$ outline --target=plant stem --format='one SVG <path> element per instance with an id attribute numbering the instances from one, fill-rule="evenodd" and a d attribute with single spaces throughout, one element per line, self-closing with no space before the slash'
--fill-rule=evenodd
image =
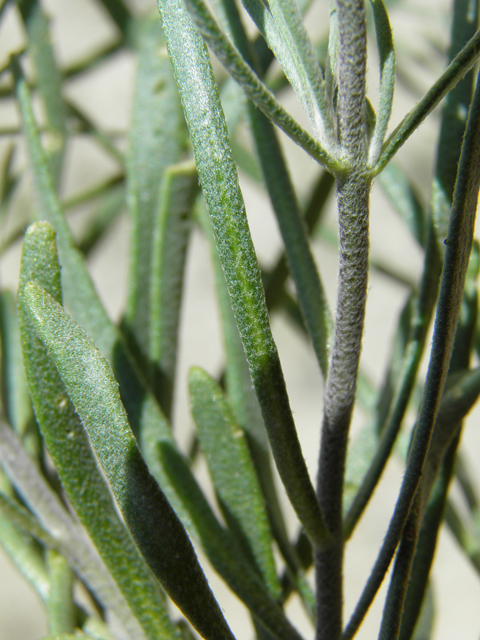
<path id="1" fill-rule="evenodd" d="M 327 527 L 332 535 L 330 543 L 316 552 L 317 609 L 317 640 L 334 640 L 342 635 L 342 574 L 343 556 L 342 501 L 346 448 L 354 400 L 363 329 L 368 275 L 368 213 L 370 178 L 366 171 L 365 119 L 364 115 L 365 95 L 366 39 L 365 9 L 363 0 L 336 0 L 339 32 L 338 71 L 338 136 L 345 164 L 348 168 L 345 174 L 337 176 L 336 186 L 339 218 L 339 245 L 340 257 L 336 316 L 334 340 L 325 396 L 317 493 Z"/>

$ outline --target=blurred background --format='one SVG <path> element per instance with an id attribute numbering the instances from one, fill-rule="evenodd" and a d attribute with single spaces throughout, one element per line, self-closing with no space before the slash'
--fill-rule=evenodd
<path id="1" fill-rule="evenodd" d="M 397 318 L 408 293 L 408 288 L 385 272 L 401 273 L 407 282 L 418 282 L 423 256 L 402 220 L 396 215 L 380 190 L 374 185 L 371 204 L 371 259 L 378 267 L 371 270 L 362 369 L 375 385 L 382 381 Z M 195 229 L 189 247 L 183 307 L 174 427 L 181 447 L 187 451 L 193 429 L 187 398 L 187 369 L 195 363 L 215 376 L 223 367 L 222 341 L 207 243 Z M 444 69 L 452 10 L 448 0 L 399 0 L 388 2 L 397 51 L 398 77 L 391 128 L 395 126 Z M 136 69 L 135 54 L 121 46 L 90 70 L 65 82 L 65 97 L 89 119 L 123 155 L 126 151 Z M 480 632 L 480 580 L 445 526 L 441 535 L 433 573 L 438 616 L 433 639 L 478 640 Z M 277 341 L 301 443 L 312 478 L 316 475 L 322 405 L 322 381 L 310 345 L 281 312 L 272 318 L 274 336 Z M 43 0 L 42 5 L 48 14 L 57 62 L 61 69 L 69 69 L 95 51 L 110 51 L 120 39 L 120 33 L 99 2 L 92 0 Z M 345 621 L 352 611 L 369 574 L 391 516 L 402 475 L 402 461 L 391 460 L 372 501 L 347 548 L 345 572 Z M 48 633 L 42 607 L 34 592 L 0 549 L 0 640 L 37 640 Z M 90 271 L 111 318 L 118 321 L 124 311 L 128 268 L 128 219 L 124 211 L 89 257 Z M 88 135 L 80 133 L 69 136 L 60 189 L 63 202 L 72 201 L 79 193 L 121 175 L 121 165 Z M 262 267 L 272 266 L 281 250 L 281 240 L 270 205 L 260 186 L 247 176 L 239 173 L 254 241 Z M 436 145 L 438 114 L 434 113 L 398 154 L 398 162 L 414 182 L 423 205 L 428 205 Z M 331 240 L 336 232 L 335 202 L 332 198 L 320 230 L 311 241 L 330 302 L 334 309 L 337 264 L 335 247 Z M 251 639 L 253 633 L 244 609 L 204 561 L 211 585 L 238 640 Z M 0 15 L 0 69 L 5 65 L 11 52 L 21 51 L 27 41 L 17 7 L 12 1 Z M 319 167 L 283 135 L 282 141 L 299 198 L 304 201 Z M 29 172 L 25 173 L 2 227 L 2 243 L 27 221 L 34 203 Z M 480 410 L 469 415 L 462 441 L 462 452 L 480 487 Z M 1 286 L 16 292 L 21 244 L 20 238 L 3 251 L 0 262 Z M 329 2 L 317 0 L 307 15 L 306 24 L 315 41 L 323 41 L 328 31 Z M 377 637 L 386 581 L 357 637 L 362 640 Z M 0 130 L 15 132 L 20 123 L 14 100 L 5 96 L 0 98 Z M 288 607 L 291 620 L 309 640 L 314 633 L 298 602 L 293 598 Z M 368 94 L 375 107 L 378 87 L 375 41 L 370 42 Z M 79 237 L 93 208 L 90 203 L 71 208 L 69 220 Z M 157 11 L 153 0 L 128 1 L 138 15 Z M 286 92 L 283 100 L 291 112 L 303 119 L 294 94 Z M 16 153 L 13 164 L 18 173 L 28 164 L 25 154 Z M 359 407 L 355 410 L 352 434 L 362 425 L 365 415 Z M 200 459 L 195 474 L 209 487 L 209 477 Z M 8 153 L 8 136 L 0 133 L 0 159 Z M 297 533 L 296 521 L 286 500 L 292 536 Z M 414 414 L 404 421 L 409 428 L 414 422 Z M 0 76 L 0 90 L 9 82 Z"/>

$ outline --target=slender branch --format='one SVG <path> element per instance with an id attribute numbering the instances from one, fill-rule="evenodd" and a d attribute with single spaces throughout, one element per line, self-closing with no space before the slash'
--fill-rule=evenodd
<path id="1" fill-rule="evenodd" d="M 342 577 L 343 555 L 342 508 L 343 483 L 348 432 L 353 408 L 363 329 L 368 275 L 368 211 L 370 179 L 366 171 L 367 158 L 364 109 L 365 97 L 366 43 L 365 7 L 363 0 L 337 0 L 337 13 L 339 33 L 338 58 L 338 136 L 345 166 L 349 167 L 344 176 L 337 176 L 337 200 L 338 204 L 340 261 L 334 341 L 325 396 L 317 493 L 327 527 L 332 534 L 331 541 L 325 548 L 317 550 L 315 559 L 317 588 L 317 640 L 334 640 L 342 635 Z"/>

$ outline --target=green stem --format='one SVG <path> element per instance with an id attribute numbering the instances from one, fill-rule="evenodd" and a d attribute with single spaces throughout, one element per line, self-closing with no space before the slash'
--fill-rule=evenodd
<path id="1" fill-rule="evenodd" d="M 337 176 L 337 195 L 339 222 L 339 244 L 340 250 L 337 303 L 333 346 L 325 395 L 317 492 L 320 505 L 328 529 L 332 534 L 329 544 L 317 550 L 315 558 L 317 590 L 317 640 L 335 640 L 342 635 L 342 577 L 343 555 L 342 506 L 343 483 L 347 441 L 354 401 L 363 330 L 368 276 L 368 216 L 370 179 L 365 170 L 367 161 L 364 108 L 365 98 L 366 40 L 365 8 L 363 0 L 337 0 L 337 11 L 339 34 L 338 61 L 338 136 L 345 163 L 349 168 L 346 174 Z"/>

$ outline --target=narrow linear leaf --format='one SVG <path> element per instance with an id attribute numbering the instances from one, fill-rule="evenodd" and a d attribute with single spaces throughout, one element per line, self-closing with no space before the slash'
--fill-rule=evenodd
<path id="1" fill-rule="evenodd" d="M 49 550 L 46 555 L 47 559 L 46 563 L 50 580 L 50 587 L 47 608 L 49 632 L 53 635 L 58 635 L 72 633 L 75 629 L 75 609 L 73 598 L 74 574 L 65 557 L 53 550 Z"/>
<path id="2" fill-rule="evenodd" d="M 167 417 L 171 415 L 178 346 L 178 334 L 185 262 L 187 246 L 191 228 L 191 213 L 199 187 L 197 171 L 192 160 L 181 164 L 174 165 L 165 170 L 159 201 L 159 210 L 155 218 L 152 241 L 153 257 L 151 268 L 151 277 L 149 332 L 149 358 L 152 371 L 150 378 L 153 389 Z"/>
<path id="3" fill-rule="evenodd" d="M 434 482 L 443 459 L 449 445 L 459 428 L 462 421 L 476 402 L 480 394 L 480 368 L 471 370 L 460 371 L 450 376 L 447 380 L 447 386 L 439 408 L 419 489 L 422 493 L 423 507 L 425 508 Z"/>
<path id="4" fill-rule="evenodd" d="M 197 367 L 190 370 L 189 385 L 193 417 L 197 426 L 201 445 L 207 460 L 222 511 L 229 527 L 253 562 L 269 591 L 276 600 L 279 596 L 280 590 L 272 552 L 272 540 L 263 499 L 244 433 L 235 423 L 229 407 L 219 387 L 210 376 Z"/>
<path id="5" fill-rule="evenodd" d="M 97 245 L 118 218 L 125 205 L 125 192 L 123 186 L 111 188 L 104 196 L 96 209 L 91 221 L 86 228 L 80 237 L 77 242 L 78 249 L 85 255 L 88 255 Z"/>
<path id="6" fill-rule="evenodd" d="M 2 406 L 7 421 L 18 434 L 24 435 L 27 427 L 28 422 L 32 415 L 31 410 L 31 405 L 23 362 L 15 301 L 11 292 L 0 292 L 0 320 L 1 354 Z"/>
<path id="7" fill-rule="evenodd" d="M 285 74 L 295 91 L 311 124 L 315 138 L 327 149 L 334 149 L 334 128 L 331 114 L 326 95 L 324 80 L 309 38 L 303 25 L 300 12 L 296 4 L 287 2 L 283 0 L 274 0 L 267 5 L 259 0 L 245 0 L 244 5 L 261 33 L 283 68 Z"/>
<path id="8" fill-rule="evenodd" d="M 12 511 L 17 511 L 17 506 L 12 500 L 0 493 L 0 543 L 18 569 L 33 586 L 44 602 L 48 598 L 49 590 L 49 581 L 43 557 L 38 547 L 30 535 L 25 533 L 25 529 L 15 522 L 15 518 L 11 518 Z M 30 519 L 36 524 L 33 518 Z"/>
<path id="9" fill-rule="evenodd" d="M 38 338 L 28 310 L 24 290 L 32 280 L 46 287 L 57 300 L 61 302 L 60 269 L 57 258 L 54 232 L 48 223 L 36 223 L 29 228 L 25 237 L 19 294 L 19 311 L 26 368 L 37 420 L 49 451 L 66 492 L 80 519 L 88 531 L 101 556 L 143 628 L 147 637 L 169 639 L 175 636 L 175 630 L 169 619 L 155 582 L 142 558 L 117 514 L 107 486 L 102 476 L 83 427 L 57 370 L 44 345 Z"/>
<path id="10" fill-rule="evenodd" d="M 201 634 L 218 638 L 233 638 L 207 582 L 185 530 L 156 482 L 149 472 L 130 429 L 111 368 L 84 332 L 42 288 L 32 282 L 25 287 L 25 301 L 28 306 L 31 320 L 55 363 L 77 412 L 89 436 L 93 449 L 101 464 L 126 523 L 145 559 L 170 596 Z"/>
<path id="11" fill-rule="evenodd" d="M 147 381 L 152 382 L 151 364 L 152 360 L 151 333 L 158 329 L 151 326 L 151 290 L 155 285 L 157 274 L 152 271 L 156 258 L 154 251 L 156 247 L 154 238 L 159 218 L 158 210 L 163 206 L 159 200 L 165 168 L 179 161 L 185 142 L 185 126 L 180 101 L 166 51 L 164 47 L 161 28 L 156 18 L 152 17 L 141 26 L 138 38 L 138 66 L 130 136 L 130 146 L 127 158 L 127 199 L 131 231 L 129 283 L 124 328 L 132 351 L 147 372 Z"/>
<path id="12" fill-rule="evenodd" d="M 292 503 L 308 533 L 316 545 L 321 545 L 328 535 L 301 450 L 292 416 L 277 350 L 270 329 L 258 265 L 249 230 L 235 166 L 231 155 L 225 123 L 207 51 L 203 42 L 194 28 L 180 0 L 166 0 L 159 3 L 166 41 L 177 80 L 193 144 L 198 171 L 211 219 L 218 251 L 226 279 L 232 305 L 266 426 L 276 464 Z"/>
<path id="13" fill-rule="evenodd" d="M 380 88 L 379 103 L 373 136 L 370 143 L 368 161 L 371 166 L 375 165 L 381 153 L 391 114 L 395 82 L 395 71 L 396 63 L 394 46 L 388 13 L 383 0 L 369 0 L 373 10 L 377 44 L 380 60 Z"/>
<path id="14" fill-rule="evenodd" d="M 20 0 L 17 4 L 26 27 L 28 35 L 28 51 L 34 61 L 36 72 L 36 86 L 44 104 L 49 135 L 49 163 L 56 185 L 59 181 L 65 144 L 66 132 L 66 115 L 67 111 L 62 96 L 62 81 L 61 74 L 56 63 L 54 52 L 50 37 L 49 20 L 43 11 L 41 4 L 38 0 Z"/>
<path id="15" fill-rule="evenodd" d="M 258 400 L 252 387 L 251 379 L 241 340 L 231 306 L 228 291 L 216 247 L 208 214 L 204 208 L 200 208 L 199 213 L 201 225 L 208 239 L 211 251 L 211 256 L 214 269 L 217 295 L 219 301 L 226 355 L 226 366 L 225 377 L 230 406 L 236 421 L 246 433 L 252 457 L 261 486 L 273 533 L 281 551 L 294 574 L 300 570 L 300 563 L 290 543 L 278 497 L 271 465 L 271 458 L 267 435 Z"/>
<path id="16" fill-rule="evenodd" d="M 306 132 L 283 108 L 273 95 L 261 81 L 217 24 L 205 4 L 200 0 L 187 0 L 187 6 L 197 27 L 200 31 L 208 44 L 233 78 L 240 84 L 248 96 L 264 114 L 278 126 L 288 136 L 321 164 L 330 171 L 341 170 L 340 162 L 335 158 Z"/>
<path id="17" fill-rule="evenodd" d="M 475 75 L 471 69 L 456 85 L 448 94 L 443 105 L 435 173 L 432 188 L 432 217 L 440 251 L 443 256 L 444 248 L 444 241 L 447 235 L 449 219 L 462 143 L 465 132 L 469 106 L 472 100 L 474 88 Z M 453 18 L 451 30 L 451 40 L 448 55 L 448 61 L 452 60 L 475 34 L 476 30 L 479 26 L 479 7 L 477 3 L 466 0 L 456 0 L 453 5 Z"/>

